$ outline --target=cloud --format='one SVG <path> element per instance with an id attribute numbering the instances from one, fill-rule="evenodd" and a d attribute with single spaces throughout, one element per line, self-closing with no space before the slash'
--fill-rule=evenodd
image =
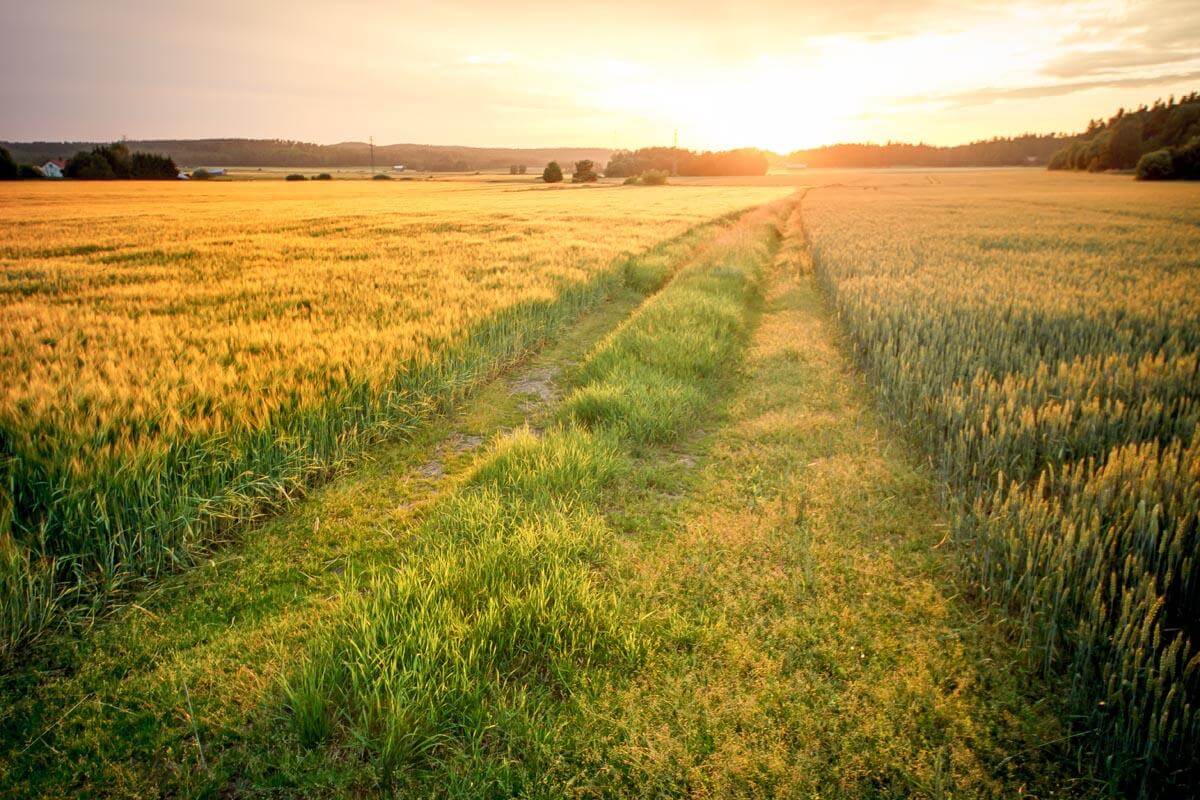
<path id="1" fill-rule="evenodd" d="M 1009 100 L 1028 100 L 1067 95 L 1095 89 L 1135 88 L 1155 86 L 1163 86 L 1200 80 L 1200 69 L 1194 71 L 1145 77 L 1114 77 L 1094 80 L 1065 83 L 1051 83 L 1010 88 L 991 87 L 940 96 L 924 96 L 909 99 L 913 102 L 937 101 L 958 108 Z"/>
<path id="2" fill-rule="evenodd" d="M 1190 61 L 1200 61 L 1200 48 L 1172 51 L 1159 51 L 1140 49 L 1116 49 L 1076 52 L 1054 59 L 1042 69 L 1045 74 L 1061 78 L 1076 78 L 1124 72 L 1133 69 L 1141 69 L 1167 66 Z"/>
<path id="3" fill-rule="evenodd" d="M 1200 4 L 1192 0 L 1144 0 L 1117 10 L 1083 8 L 1078 13 L 1073 33 L 1062 40 L 1063 53 L 1044 64 L 1043 73 L 1056 78 L 1085 78 L 1118 74 L 1128 77 L 1145 77 L 1148 70 L 1200 60 Z"/>

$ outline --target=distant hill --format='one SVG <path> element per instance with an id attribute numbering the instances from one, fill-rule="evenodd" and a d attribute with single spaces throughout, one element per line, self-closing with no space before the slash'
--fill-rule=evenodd
<path id="1" fill-rule="evenodd" d="M 139 140 L 125 142 L 130 149 L 167 155 L 182 167 L 215 166 L 280 167 L 359 167 L 371 165 L 369 144 L 361 142 L 349 142 L 327 145 L 285 140 L 230 139 L 198 139 L 194 140 Z M 380 167 L 402 164 L 411 169 L 445 172 L 503 169 L 515 164 L 539 169 L 553 159 L 566 166 L 575 161 L 587 159 L 600 163 L 606 162 L 613 150 L 602 148 L 487 148 L 410 144 L 394 144 L 375 146 L 375 164 Z M 17 162 L 39 164 L 52 158 L 66 158 L 81 150 L 89 150 L 102 142 L 1 142 Z"/>
<path id="2" fill-rule="evenodd" d="M 880 144 L 839 144 L 792 152 L 783 159 L 786 164 L 803 164 L 809 167 L 968 167 L 1045 165 L 1056 152 L 1066 145 L 1077 140 L 1081 136 L 1058 134 L 1026 134 L 1017 137 L 999 138 L 946 147 L 921 144 L 894 143 Z"/>
<path id="3" fill-rule="evenodd" d="M 954 146 L 938 146 L 892 142 L 885 144 L 837 144 L 795 151 L 774 162 L 778 165 L 803 164 L 809 167 L 931 167 L 1045 166 L 1055 169 L 1089 169 L 1096 170 L 1132 168 L 1142 155 L 1166 148 L 1180 151 L 1200 135 L 1200 94 L 1192 93 L 1178 99 L 1158 100 L 1151 106 L 1144 105 L 1133 111 L 1120 110 L 1108 120 L 1092 120 L 1085 131 L 1075 134 L 1025 134 L 1013 137 L 1000 137 Z"/>

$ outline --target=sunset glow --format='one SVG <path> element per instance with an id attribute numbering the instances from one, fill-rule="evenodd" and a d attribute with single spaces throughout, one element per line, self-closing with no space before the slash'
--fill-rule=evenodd
<path id="1" fill-rule="evenodd" d="M 365 2 L 326 4 L 191 2 L 164 4 L 122 0 L 114 4 L 71 2 L 25 4 L 8 12 L 0 103 L 23 112 L 4 115 L 0 139 L 184 138 L 218 136 L 282 137 L 329 143 L 347 140 L 512 146 L 577 145 L 628 147 L 669 143 L 678 129 L 681 145 L 697 148 L 757 146 L 783 151 L 830 142 L 899 139 L 943 144 L 1026 131 L 1077 130 L 1100 111 L 1193 89 L 1200 75 L 1200 4 L 1171 0 L 1137 3 L 1102 1 L 1006 5 L 979 3 L 902 2 L 710 4 L 696 8 L 690 3 L 523 4 L 517 9 L 464 0 L 436 5 Z M 1170 18 L 1173 24 L 1150 26 L 1153 18 Z M 35 32 L 56 29 L 50 39 Z"/>

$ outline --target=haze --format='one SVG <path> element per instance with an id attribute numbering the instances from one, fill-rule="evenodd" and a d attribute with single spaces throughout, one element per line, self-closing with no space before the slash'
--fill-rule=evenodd
<path id="1" fill-rule="evenodd" d="M 695 148 L 758 146 L 781 151 L 839 141 L 902 140 L 946 144 L 1029 131 L 1080 130 L 1090 118 L 1195 87 L 1200 75 L 1200 3 L 1190 0 L 1032 4 L 850 0 L 836 4 L 791 0 L 734 3 L 646 2 L 569 3 L 540 0 L 505 5 L 477 0 L 424 3 L 348 2 L 162 2 L 155 1 L 7 3 L 0 63 L 0 140 L 102 140 L 120 138 L 280 137 L 327 143 L 350 140 L 504 146 L 584 145 L 622 148 L 669 143 L 678 129 L 680 145 Z"/>

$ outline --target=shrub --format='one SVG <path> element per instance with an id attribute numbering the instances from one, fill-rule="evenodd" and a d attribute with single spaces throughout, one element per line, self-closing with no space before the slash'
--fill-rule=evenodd
<path id="1" fill-rule="evenodd" d="M 304 181 L 308 179 L 302 174 L 297 173 L 293 173 L 286 176 L 285 180 L 290 181 Z"/>
<path id="2" fill-rule="evenodd" d="M 557 183 L 563 181 L 563 175 L 560 165 L 555 161 L 551 161 L 544 169 L 542 177 L 544 182 L 549 183 Z"/>
<path id="3" fill-rule="evenodd" d="M 1136 176 L 1138 180 L 1167 180 L 1174 176 L 1172 155 L 1169 149 L 1164 148 L 1144 155 L 1139 159 L 1136 168 Z"/>
<path id="4" fill-rule="evenodd" d="M 212 174 L 205 169 L 201 168 L 197 168 L 191 174 L 191 178 L 199 180 L 206 180 L 213 178 Z"/>
<path id="5" fill-rule="evenodd" d="M 636 176 L 631 176 L 625 178 L 622 183 L 624 185 L 634 185 L 638 184 L 639 180 Z"/>
<path id="6" fill-rule="evenodd" d="M 327 173 L 319 173 L 313 180 L 320 180 L 325 181 L 332 180 L 331 174 Z"/>
<path id="7" fill-rule="evenodd" d="M 652 170 L 644 171 L 640 177 L 640 181 L 641 185 L 654 186 L 666 185 L 668 183 L 669 173 L 663 170 Z"/>
<path id="8" fill-rule="evenodd" d="M 1184 179 L 1200 179 L 1200 136 L 1197 136 L 1184 145 L 1172 151 L 1172 161 L 1174 177 Z"/>
<path id="9" fill-rule="evenodd" d="M 575 169 L 572 178 L 572 183 L 580 183 L 593 182 L 597 181 L 598 177 L 594 167 L 594 163 L 590 160 L 585 159 L 575 163 Z"/>
<path id="10" fill-rule="evenodd" d="M 6 149 L 0 146 L 0 180 L 14 180 L 18 178 L 18 167 L 10 152 Z"/>
<path id="11" fill-rule="evenodd" d="M 66 177 L 83 180 L 101 180 L 112 179 L 116 177 L 108 160 L 94 150 L 90 152 L 86 151 L 77 152 L 68 162 L 64 173 Z"/>
<path id="12" fill-rule="evenodd" d="M 28 164 L 22 164 L 18 166 L 17 174 L 17 178 L 22 179 L 41 179 L 45 177 L 40 168 L 36 166 Z"/>
<path id="13" fill-rule="evenodd" d="M 392 179 L 390 175 L 384 173 L 380 173 L 373 176 L 372 180 L 390 180 Z"/>
<path id="14" fill-rule="evenodd" d="M 138 179 L 165 180 L 177 178 L 179 171 L 173 159 L 167 156 L 140 152 L 136 152 L 131 159 L 131 177 Z"/>

